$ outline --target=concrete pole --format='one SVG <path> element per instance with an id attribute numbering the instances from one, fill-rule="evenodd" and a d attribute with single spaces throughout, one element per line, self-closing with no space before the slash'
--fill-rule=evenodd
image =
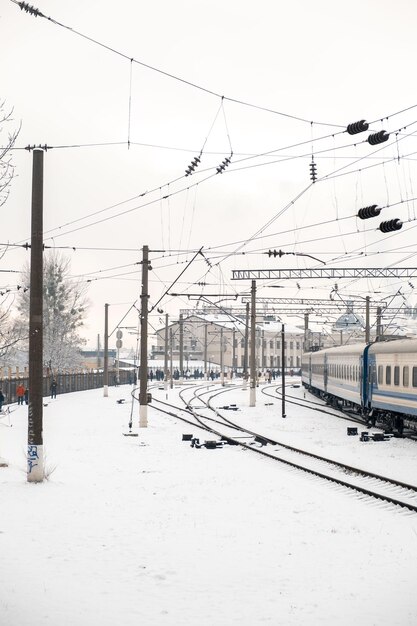
<path id="1" fill-rule="evenodd" d="M 365 343 L 368 344 L 370 343 L 370 296 L 366 296 L 366 304 L 365 325 Z"/>
<path id="2" fill-rule="evenodd" d="M 304 352 L 307 352 L 309 349 L 308 340 L 309 320 L 309 313 L 304 313 Z"/>
<path id="3" fill-rule="evenodd" d="M 172 329 L 171 327 L 169 331 L 170 339 L 170 388 L 173 389 L 173 334 Z"/>
<path id="4" fill-rule="evenodd" d="M 29 339 L 29 392 L 28 425 L 27 472 L 27 482 L 42 482 L 45 478 L 43 440 L 43 291 L 43 151 L 36 148 L 33 152 L 31 226 L 31 249 Z"/>
<path id="5" fill-rule="evenodd" d="M 232 379 L 237 368 L 236 357 L 236 330 L 237 329 L 233 328 L 232 335 L 233 348 L 232 349 L 232 375 L 231 377 Z"/>
<path id="6" fill-rule="evenodd" d="M 224 378 L 224 371 L 223 354 L 224 356 L 223 347 L 223 327 L 221 327 L 220 332 L 220 358 L 221 378 L 221 385 L 223 386 L 225 385 Z"/>
<path id="7" fill-rule="evenodd" d="M 282 323 L 281 336 L 281 343 L 282 377 L 282 418 L 286 418 L 285 405 L 285 366 L 286 362 L 285 341 L 285 327 Z"/>
<path id="8" fill-rule="evenodd" d="M 184 381 L 184 377 L 183 354 L 184 331 L 183 324 L 183 314 L 179 314 L 179 344 L 180 348 L 179 361 L 179 367 L 180 373 L 179 384 L 182 385 Z"/>
<path id="9" fill-rule="evenodd" d="M 208 380 L 207 364 L 207 360 L 208 340 L 208 324 L 209 323 L 205 322 L 204 329 L 204 380 Z"/>
<path id="10" fill-rule="evenodd" d="M 249 337 L 249 309 L 250 305 L 248 301 L 246 304 L 245 333 L 244 344 L 244 364 L 243 371 L 244 383 L 243 388 L 246 389 L 248 376 L 248 359 Z"/>
<path id="11" fill-rule="evenodd" d="M 168 340 L 168 314 L 166 314 L 165 319 L 165 343 L 164 364 L 164 389 L 167 390 L 168 384 L 168 351 L 169 347 Z"/>
<path id="12" fill-rule="evenodd" d="M 148 424 L 147 419 L 147 392 L 148 378 L 147 355 L 148 333 L 148 300 L 149 296 L 148 291 L 149 249 L 147 245 L 143 246 L 142 271 L 142 280 L 141 303 L 140 320 L 141 334 L 140 357 L 140 373 L 139 412 L 139 428 L 146 428 Z"/>
<path id="13" fill-rule="evenodd" d="M 249 406 L 253 408 L 256 404 L 256 281 L 252 279 L 251 284 L 251 340 L 250 363 L 250 397 Z"/>
<path id="14" fill-rule="evenodd" d="M 108 310 L 109 304 L 105 303 L 105 317 L 104 340 L 104 360 L 103 381 L 103 393 L 104 397 L 108 397 Z"/>
<path id="15" fill-rule="evenodd" d="M 382 309 L 381 307 L 377 307 L 377 324 L 376 329 L 377 341 L 381 335 L 383 331 L 382 326 Z"/>

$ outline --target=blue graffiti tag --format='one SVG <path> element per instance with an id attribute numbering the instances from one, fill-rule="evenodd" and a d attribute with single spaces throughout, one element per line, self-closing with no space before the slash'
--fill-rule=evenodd
<path id="1" fill-rule="evenodd" d="M 29 445 L 28 448 L 28 473 L 31 473 L 33 468 L 37 466 L 39 464 L 34 461 L 39 459 L 37 447 L 36 445 Z"/>

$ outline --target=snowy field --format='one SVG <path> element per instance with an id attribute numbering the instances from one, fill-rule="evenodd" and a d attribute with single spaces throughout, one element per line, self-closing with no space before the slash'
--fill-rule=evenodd
<path id="1" fill-rule="evenodd" d="M 50 477 L 42 484 L 26 483 L 27 407 L 17 407 L 11 416 L 11 429 L 3 418 L 0 422 L 0 454 L 10 465 L 0 469 L 0 626 L 189 626 L 250 626 L 266 624 L 277 626 L 414 626 L 417 622 L 417 596 L 414 590 L 417 572 L 417 516 L 371 500 L 233 446 L 212 450 L 191 448 L 188 442 L 181 442 L 182 434 L 190 432 L 204 440 L 207 434 L 149 408 L 149 428 L 140 430 L 137 438 L 124 437 L 131 412 L 129 387 L 110 388 L 110 397 L 104 399 L 102 389 L 59 396 L 44 408 L 44 440 Z M 257 407 L 249 408 L 249 391 L 234 389 L 214 402 L 217 407 L 234 402 L 242 409 L 229 417 L 278 439 L 324 453 L 416 484 L 417 480 L 417 443 L 398 439 L 367 444 L 345 434 L 348 423 L 287 404 L 287 419 L 281 419 L 281 402 L 257 393 Z M 168 392 L 169 399 L 178 404 L 178 388 Z M 165 400 L 165 391 L 155 390 L 154 396 Z M 139 409 L 134 405 L 134 422 L 137 426 Z M 126 397 L 125 405 L 115 402 Z"/>

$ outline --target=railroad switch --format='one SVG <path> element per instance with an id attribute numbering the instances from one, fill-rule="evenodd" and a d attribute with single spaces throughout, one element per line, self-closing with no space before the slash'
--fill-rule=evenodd
<path id="1" fill-rule="evenodd" d="M 261 444 L 261 446 L 266 446 L 266 445 L 271 442 L 269 440 L 265 438 L 260 436 L 256 436 L 255 438 L 255 442 Z"/>

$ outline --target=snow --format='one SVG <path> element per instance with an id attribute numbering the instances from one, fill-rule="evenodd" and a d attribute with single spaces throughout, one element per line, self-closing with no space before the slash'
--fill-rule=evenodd
<path id="1" fill-rule="evenodd" d="M 415 583 L 417 548 L 417 516 L 374 501 L 233 446 L 213 450 L 192 448 L 182 440 L 182 433 L 192 433 L 204 440 L 208 434 L 148 407 L 148 428 L 140 430 L 138 438 L 124 437 L 131 410 L 129 386 L 111 388 L 106 399 L 101 389 L 58 396 L 44 408 L 44 439 L 49 479 L 38 485 L 26 482 L 27 407 L 17 407 L 11 416 L 11 429 L 3 419 L 0 423 L 0 454 L 10 465 L 0 469 L 0 624 L 6 626 L 105 626 L 258 625 L 328 625 L 405 626 L 417 624 Z M 217 406 L 235 402 L 242 409 L 229 417 L 282 440 L 327 453 L 416 483 L 417 443 L 398 439 L 368 444 L 346 435 L 347 423 L 288 404 L 286 420 L 281 418 L 281 403 L 257 392 L 257 406 L 249 408 L 249 392 L 233 387 L 213 402 Z M 152 395 L 180 404 L 177 387 L 166 392 L 155 388 Z M 134 404 L 134 424 L 138 424 L 139 408 Z M 127 398 L 122 405 L 116 399 Z"/>

